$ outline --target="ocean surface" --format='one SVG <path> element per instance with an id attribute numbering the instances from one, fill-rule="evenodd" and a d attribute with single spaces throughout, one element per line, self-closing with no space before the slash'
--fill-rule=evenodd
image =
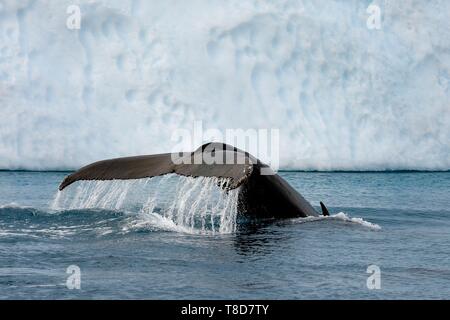
<path id="1" fill-rule="evenodd" d="M 132 181 L 94 182 L 78 182 L 62 192 L 57 191 L 59 184 L 68 172 L 34 172 L 0 171 L 0 299 L 273 299 L 450 299 L 450 172 L 392 172 L 386 173 L 366 172 L 283 172 L 279 173 L 317 208 L 320 200 L 328 206 L 332 217 L 279 220 L 248 220 L 236 211 L 237 192 L 224 193 L 217 185 L 222 182 L 212 179 L 196 179 L 173 176 Z M 380 289 L 369 289 L 367 268 L 373 264 L 379 267 Z M 80 290 L 72 281 L 77 274 L 66 273 L 79 267 Z"/>

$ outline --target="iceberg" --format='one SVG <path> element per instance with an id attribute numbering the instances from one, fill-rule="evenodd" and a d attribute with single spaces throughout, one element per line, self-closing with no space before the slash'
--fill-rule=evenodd
<path id="1" fill-rule="evenodd" d="M 0 0 L 0 169 L 54 170 L 73 169 L 96 160 L 131 155 L 170 152 L 171 133 L 178 128 L 191 128 L 193 122 L 200 120 L 209 128 L 278 128 L 280 132 L 280 165 L 282 169 L 321 170 L 450 170 L 450 32 L 448 26 L 449 1 L 441 0 L 426 2 L 418 0 L 392 1 L 272 0 L 189 1 L 103 0 L 58 1 L 44 0 Z M 80 7 L 80 29 L 67 28 L 67 8 L 75 4 Z M 380 28 L 368 29 L 369 4 L 380 8 Z"/>

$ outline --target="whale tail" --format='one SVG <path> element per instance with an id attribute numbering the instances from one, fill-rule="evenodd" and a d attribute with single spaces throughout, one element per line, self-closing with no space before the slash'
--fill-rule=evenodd
<path id="1" fill-rule="evenodd" d="M 99 161 L 88 165 L 69 175 L 63 180 L 59 187 L 60 192 L 76 181 L 93 180 L 126 180 L 148 178 L 170 174 L 192 177 L 215 177 L 221 179 L 226 179 L 226 183 L 221 185 L 227 191 L 239 188 L 239 212 L 254 215 L 273 217 L 276 212 L 278 217 L 297 217 L 318 216 L 316 210 L 292 187 L 283 179 L 272 171 L 270 167 L 248 153 L 232 146 L 217 142 L 205 144 L 193 152 L 170 153 L 119 158 Z M 208 162 L 213 159 L 213 163 Z"/>
<path id="2" fill-rule="evenodd" d="M 320 204 L 322 211 L 323 216 L 328 216 L 330 215 L 328 210 L 322 201 L 321 203 L 320 201 Z"/>

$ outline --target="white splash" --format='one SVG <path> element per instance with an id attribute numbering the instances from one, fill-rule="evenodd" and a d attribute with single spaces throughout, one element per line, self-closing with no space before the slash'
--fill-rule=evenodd
<path id="1" fill-rule="evenodd" d="M 29 206 L 23 206 L 18 204 L 14 202 L 10 202 L 10 203 L 0 205 L 0 209 L 30 209 L 33 207 Z"/>
<path id="2" fill-rule="evenodd" d="M 343 222 L 348 222 L 358 224 L 365 227 L 375 230 L 381 230 L 381 227 L 377 224 L 366 221 L 364 219 L 356 217 L 351 217 L 344 213 L 344 212 L 340 212 L 338 213 L 330 216 L 331 219 L 345 221 Z"/>
<path id="3" fill-rule="evenodd" d="M 381 228 L 378 224 L 372 223 L 363 219 L 364 218 L 355 217 L 351 217 L 345 213 L 343 212 L 339 212 L 339 213 L 332 215 L 328 216 L 324 216 L 300 218 L 293 219 L 293 221 L 302 223 L 315 221 L 330 220 L 337 220 L 349 223 L 357 224 L 370 229 L 375 230 L 381 230 Z"/>
<path id="4" fill-rule="evenodd" d="M 137 214 L 138 219 L 133 219 L 122 229 L 126 232 L 131 229 L 151 227 L 157 227 L 161 229 L 192 233 L 231 233 L 236 231 L 237 204 L 239 189 L 227 191 L 222 188 L 228 179 L 202 177 L 196 178 L 173 175 L 145 179 L 101 181 L 81 181 L 66 189 L 57 193 L 51 207 L 54 210 L 95 209 L 116 210 Z"/>

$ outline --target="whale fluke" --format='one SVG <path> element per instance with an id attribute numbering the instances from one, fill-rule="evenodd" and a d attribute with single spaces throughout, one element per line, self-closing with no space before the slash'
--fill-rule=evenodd
<path id="1" fill-rule="evenodd" d="M 196 177 L 211 177 L 226 178 L 229 182 L 225 187 L 230 190 L 240 187 L 238 203 L 238 209 L 240 213 L 258 216 L 271 217 L 302 217 L 319 215 L 311 205 L 293 188 L 283 179 L 272 171 L 269 167 L 248 153 L 229 145 L 221 143 L 207 143 L 193 152 L 181 154 L 171 153 L 120 158 L 100 161 L 90 164 L 67 176 L 59 186 L 59 190 L 63 190 L 74 182 L 82 180 L 119 180 L 147 178 L 173 173 L 180 175 Z M 322 210 L 324 210 L 324 206 L 321 202 Z M 325 209 L 324 214 L 329 212 Z"/>
<path id="2" fill-rule="evenodd" d="M 230 189 L 234 189 L 240 186 L 251 174 L 255 167 L 269 167 L 247 153 L 234 147 L 220 143 L 209 143 L 202 146 L 192 153 L 172 153 L 119 158 L 100 161 L 90 164 L 80 169 L 74 173 L 66 177 L 60 185 L 58 190 L 62 190 L 74 182 L 82 180 L 113 180 L 117 179 L 121 180 L 147 178 L 173 173 L 186 176 L 199 177 L 217 177 L 228 178 L 232 181 L 227 187 Z M 215 160 L 215 164 L 207 162 Z"/>

